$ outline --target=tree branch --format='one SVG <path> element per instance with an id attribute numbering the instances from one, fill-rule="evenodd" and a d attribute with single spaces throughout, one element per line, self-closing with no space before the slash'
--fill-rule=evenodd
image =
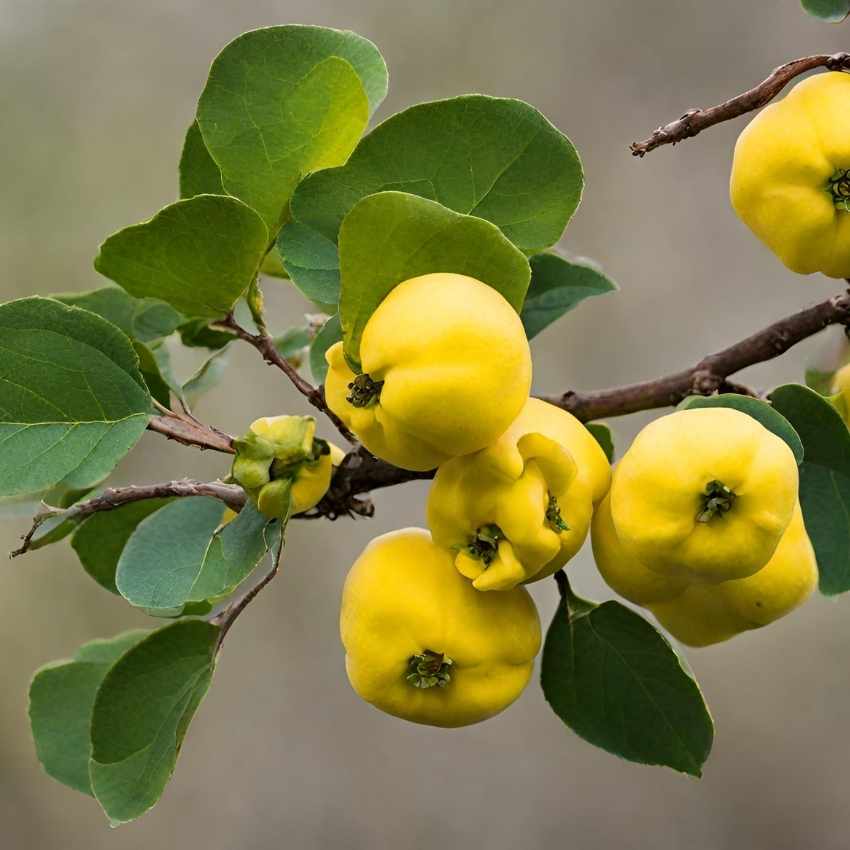
<path id="1" fill-rule="evenodd" d="M 850 324 L 850 292 L 834 297 L 783 319 L 731 346 L 704 358 L 693 367 L 656 379 L 616 388 L 586 392 L 568 391 L 560 395 L 544 397 L 548 401 L 568 411 L 583 421 L 623 415 L 640 411 L 676 405 L 688 395 L 708 395 L 727 388 L 740 393 L 742 388 L 736 385 L 729 386 L 727 378 L 748 367 L 777 357 L 799 342 L 817 333 L 832 324 Z"/>
<path id="2" fill-rule="evenodd" d="M 300 375 L 295 367 L 279 353 L 271 336 L 263 332 L 253 334 L 239 324 L 231 313 L 223 320 L 216 323 L 216 325 L 231 331 L 240 339 L 250 344 L 262 355 L 265 362 L 281 370 L 288 378 L 293 385 L 308 401 L 312 405 L 328 417 L 343 437 L 352 444 L 356 443 L 356 439 L 352 433 L 332 410 L 327 406 L 322 388 L 314 386 Z"/>
<path id="3" fill-rule="evenodd" d="M 205 482 L 183 479 L 161 483 L 107 488 L 99 495 L 64 508 L 46 505 L 33 519 L 31 528 L 22 539 L 22 545 L 9 554 L 13 558 L 28 552 L 35 532 L 48 520 L 55 519 L 60 522 L 71 520 L 79 522 L 95 513 L 114 510 L 124 505 L 139 501 L 158 498 L 206 496 L 218 499 L 237 512 L 244 506 L 246 495 L 240 486 L 226 484 L 220 481 Z"/>
<path id="4" fill-rule="evenodd" d="M 153 416 L 148 424 L 148 430 L 161 434 L 172 440 L 187 446 L 194 446 L 204 450 L 213 450 L 234 455 L 233 438 L 229 435 L 216 429 L 172 412 L 168 415 Z"/>
<path id="5" fill-rule="evenodd" d="M 645 141 L 632 143 L 630 147 L 633 155 L 640 157 L 660 146 L 677 143 L 698 134 L 709 127 L 758 109 L 770 102 L 791 80 L 809 71 L 821 67 L 834 71 L 850 71 L 850 53 L 843 52 L 830 55 L 822 54 L 797 59 L 777 68 L 763 81 L 753 88 L 721 104 L 705 109 L 692 109 L 676 120 L 658 128 Z"/>

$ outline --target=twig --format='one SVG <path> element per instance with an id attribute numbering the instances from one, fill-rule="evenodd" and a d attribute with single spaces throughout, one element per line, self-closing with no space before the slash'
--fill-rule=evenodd
<path id="1" fill-rule="evenodd" d="M 204 450 L 213 450 L 234 455 L 233 438 L 229 435 L 211 427 L 170 412 L 169 415 L 153 416 L 147 425 L 148 429 L 187 446 L 194 446 Z"/>
<path id="2" fill-rule="evenodd" d="M 356 438 L 334 412 L 327 406 L 322 388 L 314 386 L 299 374 L 295 367 L 279 353 L 271 336 L 263 331 L 253 334 L 239 324 L 231 313 L 222 320 L 216 323 L 217 326 L 231 331 L 240 339 L 248 343 L 258 350 L 268 364 L 274 366 L 284 372 L 295 388 L 307 399 L 309 403 L 328 417 L 343 437 L 352 444 L 356 443 Z"/>
<path id="3" fill-rule="evenodd" d="M 22 555 L 29 550 L 34 534 L 43 523 L 51 519 L 80 521 L 95 513 L 114 510 L 129 503 L 155 498 L 206 496 L 218 499 L 234 510 L 239 511 L 244 506 L 246 496 L 241 487 L 226 484 L 220 481 L 202 482 L 186 479 L 148 485 L 136 485 L 108 488 L 99 495 L 66 508 L 61 508 L 47 505 L 33 518 L 31 528 L 22 539 L 22 545 L 9 554 L 13 558 Z"/>
<path id="4" fill-rule="evenodd" d="M 568 411 L 583 421 L 628 414 L 640 411 L 676 405 L 688 395 L 709 395 L 728 386 L 728 377 L 752 365 L 772 359 L 782 354 L 794 345 L 833 324 L 850 324 L 850 292 L 834 297 L 783 319 L 731 346 L 704 358 L 693 367 L 664 377 L 612 389 L 584 392 L 568 391 L 560 395 L 545 397 L 546 400 Z"/>
<path id="5" fill-rule="evenodd" d="M 272 565 L 259 582 L 233 601 L 211 618 L 209 622 L 219 627 L 219 633 L 217 645 L 220 648 L 228 631 L 239 616 L 260 592 L 275 578 L 279 571 L 284 545 L 284 536 L 282 532 L 278 547 L 273 559 Z"/>
<path id="6" fill-rule="evenodd" d="M 660 146 L 677 143 L 698 134 L 709 127 L 758 109 L 770 102 L 791 80 L 809 71 L 821 67 L 834 71 L 850 71 L 850 53 L 842 52 L 831 55 L 821 54 L 797 59 L 777 68 L 763 81 L 753 88 L 721 104 L 705 109 L 691 109 L 678 119 L 658 128 L 645 141 L 632 143 L 630 147 L 633 155 L 640 157 Z"/>

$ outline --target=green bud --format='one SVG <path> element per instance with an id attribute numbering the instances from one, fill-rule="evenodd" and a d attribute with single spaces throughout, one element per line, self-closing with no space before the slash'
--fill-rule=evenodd
<path id="1" fill-rule="evenodd" d="M 282 519 L 286 517 L 290 508 L 290 499 L 292 483 L 290 479 L 279 479 L 266 484 L 260 491 L 257 498 L 257 509 L 264 515 L 272 519 Z"/>

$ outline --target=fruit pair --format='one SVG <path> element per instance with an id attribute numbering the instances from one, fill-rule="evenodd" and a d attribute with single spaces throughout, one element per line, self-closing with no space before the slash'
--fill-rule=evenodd
<path id="1" fill-rule="evenodd" d="M 684 643 L 701 647 L 727 639 L 743 631 L 764 626 L 790 612 L 807 598 L 817 582 L 816 561 L 805 529 L 798 499 L 797 461 L 786 443 L 747 414 L 727 408 L 681 410 L 654 421 L 640 433 L 615 469 L 611 489 L 593 519 L 592 537 L 595 559 L 602 576 L 615 591 L 636 604 L 648 607 L 667 630 Z"/>

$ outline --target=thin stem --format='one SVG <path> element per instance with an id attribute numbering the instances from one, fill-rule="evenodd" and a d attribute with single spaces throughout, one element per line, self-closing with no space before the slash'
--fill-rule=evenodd
<path id="1" fill-rule="evenodd" d="M 831 55 L 819 54 L 794 60 L 777 68 L 763 81 L 751 89 L 716 106 L 704 109 L 691 109 L 678 119 L 658 128 L 644 141 L 632 143 L 631 150 L 633 155 L 640 157 L 660 146 L 677 143 L 698 134 L 703 130 L 760 108 L 772 100 L 790 81 L 807 72 L 822 67 L 834 71 L 850 71 L 850 53 L 842 52 Z"/>
<path id="2" fill-rule="evenodd" d="M 271 336 L 263 331 L 253 334 L 239 324 L 231 314 L 215 324 L 220 327 L 231 331 L 240 339 L 248 343 L 258 350 L 268 364 L 280 369 L 285 374 L 296 389 L 317 409 L 326 415 L 344 438 L 352 444 L 356 443 L 356 438 L 340 419 L 327 406 L 322 389 L 314 386 L 299 374 L 296 368 L 279 353 Z"/>
<path id="3" fill-rule="evenodd" d="M 212 450 L 229 454 L 235 454 L 232 437 L 214 428 L 189 419 L 170 411 L 168 415 L 154 416 L 150 419 L 147 429 L 163 435 L 167 438 L 188 446 L 198 447 L 202 450 Z"/>
<path id="4" fill-rule="evenodd" d="M 95 513 L 114 510 L 124 505 L 139 501 L 158 498 L 206 496 L 218 499 L 237 512 L 244 506 L 246 497 L 241 487 L 226 484 L 220 481 L 202 482 L 186 479 L 161 483 L 108 488 L 99 495 L 77 503 L 67 508 L 60 508 L 47 505 L 33 518 L 31 528 L 22 539 L 22 546 L 10 553 L 11 558 L 20 556 L 29 550 L 34 535 L 40 526 L 48 520 L 55 519 L 63 522 L 68 520 L 81 521 Z"/>

